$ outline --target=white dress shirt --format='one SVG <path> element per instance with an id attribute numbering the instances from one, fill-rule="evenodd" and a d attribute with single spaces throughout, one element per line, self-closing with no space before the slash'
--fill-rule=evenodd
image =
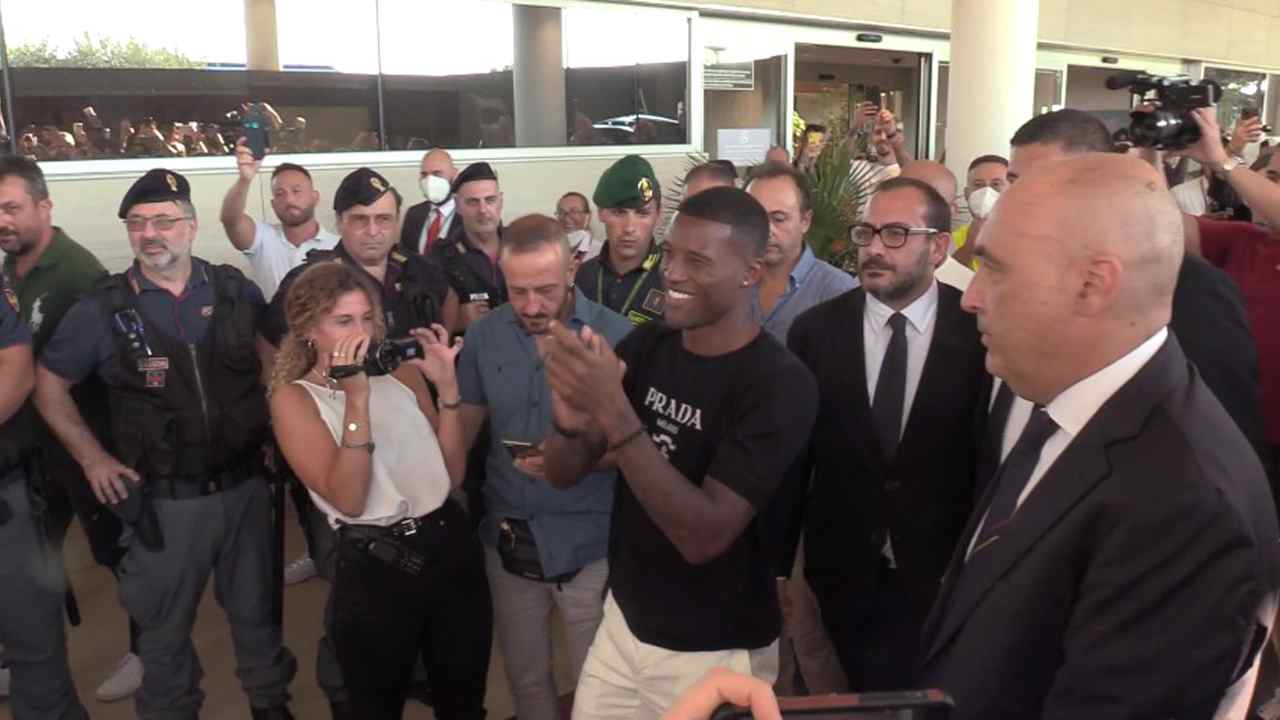
<path id="1" fill-rule="evenodd" d="M 930 284 L 927 291 L 900 312 L 908 319 L 905 327 L 907 355 L 905 394 L 903 403 L 902 422 L 905 429 L 919 384 L 936 322 L 938 299 L 937 282 Z M 868 399 L 874 402 L 875 389 L 892 334 L 888 321 L 895 311 L 868 293 L 866 299 L 863 324 L 865 365 L 868 387 Z"/>
<path id="2" fill-rule="evenodd" d="M 441 206 L 432 206 L 426 218 L 418 240 L 418 252 L 425 254 L 427 250 L 427 236 L 431 226 L 438 214 L 442 216 L 442 225 L 437 240 L 446 236 L 455 217 L 455 200 L 451 195 Z"/>
<path id="3" fill-rule="evenodd" d="M 927 291 L 900 312 L 907 320 L 904 326 L 907 349 L 906 378 L 900 433 L 905 429 L 919 384 L 936 323 L 938 298 L 937 281 L 931 283 Z M 894 310 L 867 293 L 863 324 L 865 365 L 868 385 L 868 399 L 874 403 L 875 389 L 893 331 L 888 322 Z M 882 551 L 891 568 L 897 568 L 890 537 L 887 533 Z"/>
<path id="4" fill-rule="evenodd" d="M 336 246 L 340 238 L 318 225 L 318 231 L 315 237 L 295 246 L 287 239 L 281 226 L 255 220 L 255 237 L 252 245 L 243 252 L 250 265 L 253 276 L 268 303 L 276 292 L 281 281 L 288 272 L 305 261 L 306 255 L 312 250 L 329 250 Z"/>
<path id="5" fill-rule="evenodd" d="M 1070 386 L 1051 401 L 1044 409 L 1059 428 L 1046 440 L 1041 450 L 1038 461 L 1017 501 L 1016 507 L 1020 507 L 1047 472 L 1103 405 L 1144 367 L 1164 344 L 1168 336 L 1168 328 L 1162 328 L 1152 336 L 1128 353 L 1102 369 Z M 1001 463 L 1007 457 L 1025 427 L 1033 408 L 1032 402 L 1015 396 L 1003 434 L 1001 452 Z M 971 540 L 969 552 L 972 553 L 973 543 L 981 533 L 981 524 Z M 993 386 L 992 401 L 999 386 L 998 382 Z"/>
<path id="6" fill-rule="evenodd" d="M 949 254 L 944 261 L 935 271 L 935 278 L 941 282 L 964 292 L 974 277 L 975 272 L 958 261 Z"/>

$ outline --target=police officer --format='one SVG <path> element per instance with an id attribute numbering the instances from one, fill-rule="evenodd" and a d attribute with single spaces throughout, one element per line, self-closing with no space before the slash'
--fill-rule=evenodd
<path id="1" fill-rule="evenodd" d="M 286 275 L 271 302 L 263 328 L 263 336 L 276 347 L 287 330 L 284 309 L 289 285 L 311 263 L 331 261 L 349 263 L 365 272 L 376 285 L 382 288 L 382 301 L 388 337 L 405 337 L 411 329 L 438 323 L 452 330 L 457 326 L 458 299 L 441 270 L 435 263 L 419 255 L 407 253 L 397 246 L 402 196 L 382 175 L 368 168 L 359 168 L 344 178 L 333 197 L 340 242 L 333 250 L 308 252 L 306 262 Z"/>
<path id="2" fill-rule="evenodd" d="M 19 321 L 17 297 L 0 275 L 0 420 L 0 540 L 0 643 L 4 644 L 3 659 L 12 673 L 11 706 L 15 720 L 88 718 L 77 697 L 68 664 L 62 609 L 67 580 L 60 559 L 49 547 L 29 490 L 31 459 L 38 451 L 38 419 L 28 401 L 34 381 L 30 331 Z"/>
<path id="3" fill-rule="evenodd" d="M 576 285 L 586 297 L 620 314 L 637 326 L 661 317 L 665 298 L 659 266 L 661 255 L 653 236 L 661 214 L 661 188 L 651 165 L 638 155 L 627 155 L 616 162 L 600 177 L 593 199 L 599 209 L 599 217 L 606 230 L 606 242 L 599 255 L 583 264 L 576 274 Z"/>
<path id="4" fill-rule="evenodd" d="M 43 351 L 37 371 L 36 403 L 43 417 L 80 465 L 99 500 L 115 507 L 130 525 L 120 581 L 121 602 L 140 627 L 139 650 L 146 672 L 136 700 L 138 718 L 195 718 L 202 704 L 201 669 L 190 637 L 208 577 L 213 576 L 217 599 L 227 612 L 241 683 L 256 719 L 290 719 L 288 685 L 296 672 L 296 659 L 282 644 L 281 627 L 272 617 L 272 533 L 269 489 L 263 480 L 262 447 L 270 432 L 254 339 L 265 303 L 260 290 L 233 267 L 213 265 L 190 254 L 198 226 L 187 180 L 177 173 L 159 168 L 143 175 L 127 192 L 119 208 L 136 260 L 126 272 L 110 276 L 70 310 Z M 86 425 L 69 392 L 74 385 L 95 374 L 109 387 L 111 440 L 106 448 Z"/>
<path id="5" fill-rule="evenodd" d="M 508 300 L 505 281 L 498 263 L 499 246 L 502 233 L 501 219 L 503 199 L 496 173 L 488 163 L 480 162 L 468 166 L 455 177 L 452 188 L 458 213 L 462 221 L 463 232 L 460 237 L 450 236 L 435 245 L 431 253 L 448 276 L 450 284 L 462 303 L 460 326 L 455 330 L 460 332 L 477 319 Z"/>
<path id="6" fill-rule="evenodd" d="M 70 307 L 93 288 L 107 272 L 95 256 L 53 223 L 53 203 L 42 171 L 34 161 L 19 155 L 4 155 L 0 157 L 0 205 L 7 209 L 0 217 L 0 249 L 5 253 L 4 274 L 18 298 L 20 320 L 32 331 L 32 355 L 39 354 Z M 85 531 L 95 560 L 115 573 L 123 554 L 118 542 L 122 527 L 119 519 L 96 501 L 77 463 L 65 451 L 59 442 L 42 428 L 40 440 L 46 482 L 38 489 L 47 503 L 46 526 L 54 546 L 61 550 L 74 511 Z M 107 703 L 131 696 L 139 687 L 143 670 L 136 652 L 136 625 L 130 624 L 131 648 L 97 690 L 96 698 Z M 78 409 L 95 433 L 105 437 L 107 405 L 105 385 L 96 380 L 79 384 L 72 392 Z"/>

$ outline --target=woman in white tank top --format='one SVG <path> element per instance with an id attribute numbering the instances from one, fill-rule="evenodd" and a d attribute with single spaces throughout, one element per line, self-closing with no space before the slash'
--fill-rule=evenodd
<path id="1" fill-rule="evenodd" d="M 379 293 L 368 273 L 344 263 L 321 263 L 301 274 L 290 288 L 285 306 L 290 332 L 283 338 L 272 377 L 270 404 L 274 431 L 285 459 L 339 534 L 336 567 L 318 665 L 328 661 L 330 652 L 341 668 L 345 693 L 328 688 L 334 718 L 400 718 L 414 665 L 420 656 L 426 664 L 438 718 L 482 718 L 491 630 L 490 605 L 480 546 L 460 506 L 448 494 L 463 481 L 466 454 L 444 452 L 438 438 L 460 433 L 458 413 L 459 393 L 453 364 L 462 342 L 451 345 L 443 326 L 414 331 L 424 357 L 404 362 L 393 373 L 369 377 L 362 369 L 368 348 L 383 338 Z M 424 375 L 436 386 L 440 407 L 432 403 Z"/>

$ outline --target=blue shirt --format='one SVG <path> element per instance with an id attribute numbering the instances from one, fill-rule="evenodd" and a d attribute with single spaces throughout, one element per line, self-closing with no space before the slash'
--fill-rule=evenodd
<path id="1" fill-rule="evenodd" d="M 795 319 L 806 310 L 855 288 L 860 284 L 857 278 L 817 258 L 806 244 L 799 260 L 789 275 L 787 288 L 766 317 L 760 305 L 758 290 L 753 296 L 753 313 L 764 329 L 785 345 L 788 332 Z"/>
<path id="2" fill-rule="evenodd" d="M 80 300 L 69 310 L 42 351 L 39 362 L 46 368 L 75 385 L 100 369 L 116 367 L 108 362 L 117 352 L 118 344 L 106 310 L 94 295 Z M 200 344 L 208 329 L 216 300 L 214 288 L 208 273 L 209 263 L 192 257 L 192 271 L 182 295 L 176 296 L 147 279 L 136 263 L 126 271 L 126 275 L 137 292 L 136 304 L 143 317 L 158 331 L 187 344 Z M 266 306 L 261 291 L 253 282 L 245 282 L 242 286 L 249 299 L 260 311 Z M 103 376 L 110 385 L 115 378 Z"/>
<path id="3" fill-rule="evenodd" d="M 26 325 L 21 322 L 17 305 L 17 296 L 11 289 L 2 275 L 0 275 L 0 350 L 15 346 L 32 344 L 32 337 Z"/>
<path id="4" fill-rule="evenodd" d="M 550 391 L 535 341 L 527 334 L 510 304 L 505 304 L 469 326 L 457 368 L 462 403 L 486 407 L 491 429 L 483 491 L 487 513 L 479 526 L 482 541 L 496 547 L 499 523 L 505 518 L 527 519 L 534 536 L 545 576 L 549 577 L 572 572 L 607 556 L 616 472 L 593 472 L 571 489 L 560 491 L 544 481 L 530 478 L 517 470 L 503 439 L 539 444 L 551 429 Z M 574 289 L 574 314 L 567 324 L 576 331 L 586 324 L 615 346 L 631 331 L 632 324 L 611 310 L 590 301 Z"/>

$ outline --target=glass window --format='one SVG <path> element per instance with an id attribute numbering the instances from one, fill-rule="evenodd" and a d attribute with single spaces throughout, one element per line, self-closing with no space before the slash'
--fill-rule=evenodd
<path id="1" fill-rule="evenodd" d="M 690 22 L 684 13 L 609 7 L 540 7 L 495 0 L 381 0 L 354 4 L 341 0 L 277 0 L 261 3 L 230 2 L 223 12 L 201 12 L 197 23 L 161 13 L 133 13 L 97 0 L 65 0 L 57 7 L 63 22 L 49 23 L 47 6 L 27 0 L 0 0 L 13 75 L 16 132 L 25 152 L 41 160 L 218 155 L 230 153 L 247 115 L 259 114 L 270 132 L 270 153 L 424 149 L 428 147 L 495 148 L 615 144 L 686 144 Z"/>
<path id="2" fill-rule="evenodd" d="M 455 148 L 515 147 L 515 102 L 513 93 L 514 33 L 513 7 L 510 3 L 475 0 L 466 3 L 463 13 L 457 0 L 380 0 L 380 55 L 383 78 L 384 108 L 389 149 L 423 149 L 435 146 Z M 441 18 L 449 18 L 439 30 L 424 33 L 424 28 L 439 26 Z M 560 63 L 559 53 L 539 60 Z"/>
<path id="3" fill-rule="evenodd" d="M 15 122 L 22 152 L 42 160 L 60 160 L 148 156 L 171 157 L 225 152 L 223 132 L 232 121 L 227 118 L 249 96 L 245 73 L 222 70 L 244 65 L 246 52 L 243 4 L 237 3 L 221 12 L 201 14 L 199 23 L 183 22 L 163 13 L 129 12 L 115 4 L 84 0 L 64 0 L 57 5 L 58 22 L 50 22 L 49 5 L 25 0 L 4 0 L 2 5 L 14 95 Z"/>
<path id="4" fill-rule="evenodd" d="M 689 61 L 689 23 L 685 17 L 637 10 L 575 6 L 563 10 L 567 139 L 570 145 L 629 144 L 682 144 L 688 142 L 687 116 Z"/>
<path id="5" fill-rule="evenodd" d="M 1267 85 L 1266 74 L 1211 67 L 1204 67 L 1204 79 L 1216 81 L 1222 88 L 1223 94 L 1218 106 L 1218 120 L 1224 132 L 1230 132 L 1242 111 L 1249 110 L 1255 111 L 1259 114 L 1263 111 Z"/>

